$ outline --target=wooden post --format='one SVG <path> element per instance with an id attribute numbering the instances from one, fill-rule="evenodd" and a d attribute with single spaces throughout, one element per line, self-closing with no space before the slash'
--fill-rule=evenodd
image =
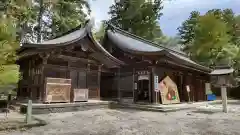
<path id="1" fill-rule="evenodd" d="M 86 85 L 89 90 L 89 86 L 87 85 L 89 85 L 88 80 L 89 76 L 90 72 L 89 74 L 90 70 L 90 64 L 88 62 L 87 66 L 86 79 Z"/>
<path id="2" fill-rule="evenodd" d="M 148 72 L 148 83 L 149 97 L 149 103 L 153 102 L 152 101 L 152 96 L 151 83 L 151 74 L 152 73 Z"/>
<path id="3" fill-rule="evenodd" d="M 223 108 L 223 112 L 227 113 L 228 112 L 227 103 L 227 88 L 225 86 L 221 86 L 221 92 L 222 102 Z"/>
<path id="4" fill-rule="evenodd" d="M 68 59 L 67 64 L 67 68 L 66 72 L 68 73 L 65 73 L 65 77 L 66 79 L 69 75 L 70 80 L 71 78 L 72 80 L 71 75 L 71 70 L 70 69 L 71 63 Z M 74 90 L 72 86 L 72 82 L 74 81 L 71 81 L 71 85 L 70 94 L 70 103 L 73 103 L 74 101 Z M 76 73 L 78 77 L 78 72 L 76 72 Z"/>
<path id="5" fill-rule="evenodd" d="M 133 88 L 132 87 L 133 90 L 133 100 L 134 104 L 136 101 L 136 97 L 135 90 L 136 92 L 135 87 L 135 68 L 133 68 L 132 75 L 133 79 L 132 77 L 133 80 L 132 82 Z"/>
<path id="6" fill-rule="evenodd" d="M 45 66 L 47 63 L 48 57 L 49 59 L 50 54 L 48 54 L 42 53 L 44 54 L 40 54 L 41 59 L 42 58 L 41 73 L 41 82 L 42 88 L 40 89 L 41 93 L 41 95 L 40 95 L 42 99 L 43 103 L 44 101 L 45 103 L 46 99 L 47 94 L 46 96 L 47 92 L 46 94 L 45 77 L 44 70 Z"/>
<path id="7" fill-rule="evenodd" d="M 28 125 L 31 121 L 32 115 L 32 100 L 28 100 L 27 109 L 26 118 L 26 122 Z"/>
<path id="8" fill-rule="evenodd" d="M 121 82 L 120 77 L 120 68 L 118 68 L 117 79 L 118 77 L 117 81 L 118 79 L 117 83 L 118 81 L 118 86 L 117 84 L 118 88 L 117 87 L 118 90 L 118 101 L 121 101 L 121 97 L 120 86 L 120 80 Z"/>
<path id="9" fill-rule="evenodd" d="M 151 89 L 151 93 L 153 93 L 153 98 L 152 96 L 153 102 L 157 103 L 157 93 L 155 91 L 155 81 L 154 76 L 157 74 L 155 73 L 156 71 L 155 67 L 151 67 L 152 77 L 151 78 L 151 82 L 152 88 Z"/>
<path id="10" fill-rule="evenodd" d="M 99 101 L 101 98 L 101 90 L 100 86 L 101 88 L 100 82 L 101 84 L 101 70 L 103 65 L 99 65 L 101 66 L 98 66 L 98 88 L 99 86 L 98 91 L 98 95 Z"/>

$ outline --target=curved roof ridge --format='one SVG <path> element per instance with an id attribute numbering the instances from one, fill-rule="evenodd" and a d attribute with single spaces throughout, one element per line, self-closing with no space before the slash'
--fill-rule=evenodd
<path id="1" fill-rule="evenodd" d="M 83 25 L 81 24 L 77 26 L 76 27 L 69 30 L 68 31 L 54 37 L 48 40 L 50 40 L 55 39 L 66 35 L 71 33 L 84 27 L 86 24 Z M 85 21 L 85 23 L 86 23 L 86 22 Z"/>
<path id="2" fill-rule="evenodd" d="M 151 41 L 143 38 L 134 34 L 131 33 L 127 31 L 123 30 L 118 27 L 117 27 L 110 23 L 106 22 L 107 26 L 110 26 L 110 29 L 113 28 L 113 30 L 117 30 L 117 31 L 122 33 L 120 34 L 124 34 L 130 36 L 135 39 L 146 43 L 152 46 L 159 48 L 164 49 L 168 51 L 171 51 L 178 54 L 182 55 L 186 57 L 188 57 L 187 55 L 180 52 L 176 51 L 172 49 L 161 45 Z"/>
<path id="3" fill-rule="evenodd" d="M 84 24 L 79 25 L 76 27 L 68 31 L 53 38 L 40 42 L 27 42 L 23 43 L 22 47 L 23 46 L 28 47 L 33 47 L 37 45 L 37 46 L 42 45 L 53 45 L 60 44 L 56 46 L 59 46 L 64 45 L 72 42 L 73 41 L 74 41 L 86 35 L 86 29 L 90 28 L 89 27 L 89 23 L 91 23 L 91 20 L 86 20 Z"/>
<path id="4" fill-rule="evenodd" d="M 108 52 L 96 39 L 95 41 L 94 35 L 93 37 L 91 29 L 92 27 L 91 22 L 88 22 L 91 24 L 88 24 L 87 30 L 86 30 L 89 37 L 93 42 L 96 46 L 97 47 L 102 51 L 103 51 L 104 54 L 110 56 L 110 60 L 111 58 L 112 60 L 118 62 L 116 63 L 124 64 L 124 62 L 118 59 Z"/>

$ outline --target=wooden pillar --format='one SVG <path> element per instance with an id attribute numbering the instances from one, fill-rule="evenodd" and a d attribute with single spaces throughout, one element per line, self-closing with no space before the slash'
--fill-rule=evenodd
<path id="1" fill-rule="evenodd" d="M 148 72 L 149 83 L 148 83 L 149 97 L 149 103 L 153 102 L 152 101 L 152 95 L 151 82 L 151 74 L 152 73 Z"/>
<path id="2" fill-rule="evenodd" d="M 67 64 L 67 73 L 65 77 L 66 77 L 66 79 L 68 74 L 70 79 L 71 79 L 71 84 L 72 86 L 72 82 L 75 80 L 72 80 L 70 66 L 70 61 L 68 61 Z M 74 89 L 71 85 L 70 95 L 70 102 L 73 103 L 74 101 Z M 78 72 L 77 73 L 78 75 Z"/>
<path id="3" fill-rule="evenodd" d="M 117 83 L 118 97 L 118 101 L 121 101 L 121 97 L 120 84 L 120 80 L 121 82 L 120 77 L 120 68 L 118 68 L 117 77 L 117 82 L 119 83 Z"/>
<path id="4" fill-rule="evenodd" d="M 32 77 L 33 79 L 31 69 L 32 68 L 32 64 L 31 63 L 32 59 L 31 58 L 28 62 L 28 72 L 29 76 L 28 77 L 28 81 L 27 79 L 28 83 L 31 83 L 29 84 L 28 84 L 27 89 L 27 93 L 28 97 L 26 97 L 32 99 L 32 85 L 33 87 L 32 80 L 33 80 Z"/>
<path id="5" fill-rule="evenodd" d="M 155 87 L 154 82 L 154 77 L 156 74 L 156 67 L 151 67 L 151 80 L 150 78 L 151 86 L 152 86 L 150 90 L 151 90 L 152 95 L 152 99 L 153 103 L 159 102 L 157 101 L 156 100 L 156 95 L 157 97 L 155 90 L 154 85 Z"/>
<path id="6" fill-rule="evenodd" d="M 133 101 L 135 104 L 136 100 L 136 95 L 137 97 L 136 93 L 135 84 L 136 83 L 135 80 L 135 68 L 133 68 L 132 73 L 132 84 L 133 88 L 132 86 L 133 96 Z"/>
<path id="7" fill-rule="evenodd" d="M 89 81 L 88 83 L 89 79 L 88 81 L 90 69 L 90 64 L 87 64 L 86 77 L 86 87 L 88 90 L 88 97 L 89 99 L 92 98 L 91 91 L 90 93 L 91 89 L 89 86 Z"/>
<path id="8" fill-rule="evenodd" d="M 45 102 L 47 97 L 46 98 L 47 94 L 46 96 L 47 93 L 46 92 L 45 77 L 44 69 L 46 64 L 47 64 L 47 60 L 50 55 L 48 54 L 42 53 L 44 54 L 40 54 L 41 59 L 42 57 L 41 72 L 41 81 L 40 79 L 41 84 L 40 82 L 41 87 L 39 91 L 40 91 L 40 93 L 41 101 Z"/>
<path id="9" fill-rule="evenodd" d="M 103 65 L 99 65 L 98 68 L 98 99 L 101 99 L 101 88 L 100 90 L 101 86 L 101 70 Z"/>
<path id="10" fill-rule="evenodd" d="M 86 77 L 86 86 L 89 90 L 88 81 L 88 77 L 90 70 L 90 64 L 87 64 L 87 68 Z"/>

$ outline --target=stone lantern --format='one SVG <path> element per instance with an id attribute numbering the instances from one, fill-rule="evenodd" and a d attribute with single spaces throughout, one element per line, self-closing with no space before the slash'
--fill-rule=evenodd
<path id="1" fill-rule="evenodd" d="M 227 113 L 228 112 L 227 107 L 227 87 L 232 87 L 234 82 L 233 83 L 234 78 L 233 80 L 233 75 L 234 69 L 229 66 L 216 66 L 214 70 L 210 73 L 211 75 L 211 81 L 214 86 L 222 88 L 221 89 L 221 93 L 223 108 L 223 112 Z"/>

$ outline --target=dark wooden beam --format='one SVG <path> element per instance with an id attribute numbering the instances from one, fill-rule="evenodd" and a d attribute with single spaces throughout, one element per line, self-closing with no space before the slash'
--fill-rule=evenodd
<path id="1" fill-rule="evenodd" d="M 74 61 L 80 61 L 86 63 L 97 64 L 95 65 L 99 64 L 95 61 L 91 59 L 83 58 L 74 57 L 70 56 L 62 55 L 56 55 L 57 58 L 59 58 L 63 59 L 67 61 L 69 60 Z"/>
<path id="2" fill-rule="evenodd" d="M 71 51 L 67 50 L 62 51 L 62 54 L 68 54 L 68 53 L 76 55 L 78 57 L 83 57 L 87 58 L 88 56 L 89 55 L 85 52 L 76 51 L 72 50 Z"/>
<path id="3" fill-rule="evenodd" d="M 73 70 L 84 71 L 88 71 L 88 69 L 84 68 L 71 67 L 65 66 L 54 65 L 50 64 L 46 64 L 45 67 L 46 68 L 50 68 L 64 70 L 68 70 L 69 67 L 69 70 Z M 98 70 L 93 70 L 90 72 L 98 72 Z"/>

